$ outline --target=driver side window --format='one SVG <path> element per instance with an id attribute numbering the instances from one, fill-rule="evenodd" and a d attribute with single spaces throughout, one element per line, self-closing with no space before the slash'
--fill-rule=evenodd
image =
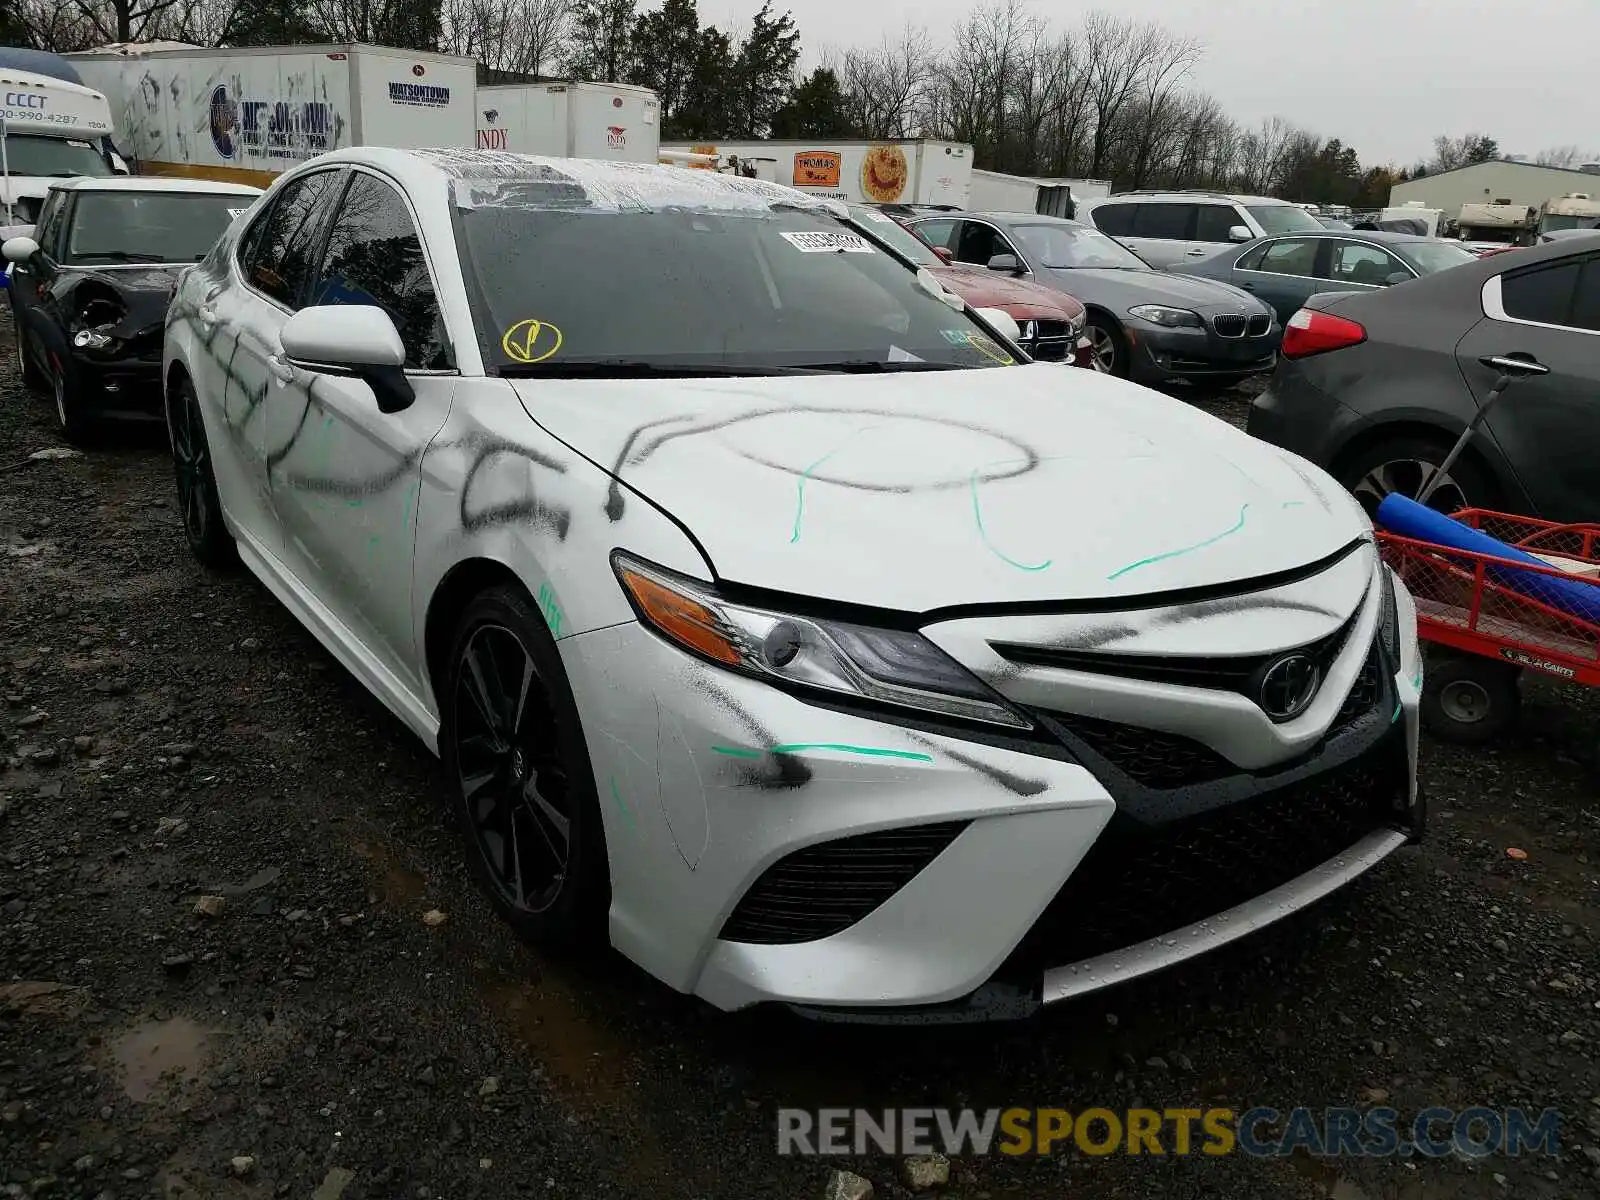
<path id="1" fill-rule="evenodd" d="M 52 189 L 46 198 L 35 231 L 35 240 L 43 254 L 52 261 L 60 260 L 59 243 L 63 222 L 62 215 L 66 206 L 66 197 L 61 191 Z"/>
<path id="2" fill-rule="evenodd" d="M 1313 278 L 1317 251 L 1317 241 L 1294 238 L 1272 243 L 1266 247 L 1259 261 L 1253 269 L 1266 273 Z"/>
<path id="3" fill-rule="evenodd" d="M 957 261 L 981 266 L 986 265 L 995 256 L 1003 254 L 1016 255 L 1015 251 L 1003 236 L 994 227 L 975 221 L 962 221 L 959 244 L 956 254 Z"/>
<path id="4" fill-rule="evenodd" d="M 312 261 L 325 226 L 324 213 L 333 182 L 341 176 L 337 170 L 321 170 L 296 178 L 286 185 L 269 208 L 245 234 L 239 256 L 240 268 L 249 286 L 294 312 L 299 306 L 314 265 Z"/>
<path id="5" fill-rule="evenodd" d="M 1369 286 L 1385 286 L 1390 276 L 1398 272 L 1410 276 L 1411 272 L 1391 254 L 1374 246 L 1351 242 L 1336 242 L 1331 248 L 1326 274 L 1326 278 L 1345 283 Z"/>
<path id="6" fill-rule="evenodd" d="M 958 222 L 946 219 L 936 219 L 917 222 L 913 228 L 931 246 L 954 250 L 955 233 Z"/>

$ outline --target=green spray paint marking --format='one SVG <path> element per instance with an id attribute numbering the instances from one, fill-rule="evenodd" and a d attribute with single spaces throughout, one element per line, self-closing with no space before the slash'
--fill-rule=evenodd
<path id="1" fill-rule="evenodd" d="M 991 542 L 985 528 L 978 496 L 978 469 L 973 469 L 969 482 L 974 519 L 981 538 L 988 549 L 1004 562 L 1018 569 L 1032 572 L 1042 570 L 1052 566 L 1052 560 L 1048 559 L 1038 564 L 1026 564 L 1009 557 Z"/>
<path id="2" fill-rule="evenodd" d="M 1304 506 L 1304 501 L 1289 501 L 1283 503 L 1281 508 L 1285 509 Z"/>
<path id="3" fill-rule="evenodd" d="M 1245 503 L 1241 507 L 1238 519 L 1233 526 L 1196 544 L 1151 556 L 1137 561 L 1119 569 L 1106 577 L 1108 581 L 1113 581 L 1123 575 L 1141 567 L 1188 554 L 1194 551 L 1208 547 L 1239 531 L 1244 525 L 1249 504 Z"/>
<path id="4" fill-rule="evenodd" d="M 560 638 L 563 621 L 563 614 L 551 585 L 547 582 L 541 585 L 538 598 L 539 607 L 548 624 L 553 637 Z"/>
<path id="5" fill-rule="evenodd" d="M 402 521 L 403 526 L 410 526 L 413 506 L 420 485 L 414 482 L 407 490 L 405 494 Z"/>
<path id="6" fill-rule="evenodd" d="M 868 426 L 854 430 L 838 445 L 806 468 L 797 481 L 797 492 L 796 507 L 791 536 L 791 544 L 797 543 L 800 538 L 806 484 L 814 472 L 830 459 L 842 451 L 857 436 L 878 426 Z"/>
<path id="7" fill-rule="evenodd" d="M 1398 721 L 1402 711 L 1402 704 L 1398 701 L 1391 719 L 1391 723 Z"/>
<path id="8" fill-rule="evenodd" d="M 636 820 L 632 811 L 621 796 L 614 777 L 609 779 L 611 793 L 629 828 L 637 829 Z"/>
<path id="9" fill-rule="evenodd" d="M 379 535 L 373 535 L 368 539 L 367 550 L 369 557 L 376 551 L 381 539 Z"/>
<path id="10" fill-rule="evenodd" d="M 356 509 L 364 506 L 365 500 L 360 498 L 346 500 L 347 508 Z"/>
<path id="11" fill-rule="evenodd" d="M 892 758 L 926 762 L 933 762 L 932 756 L 924 753 L 837 743 L 792 743 L 772 746 L 770 754 L 789 754 L 821 750 L 856 754 L 864 756 Z M 728 756 L 753 759 L 762 757 L 762 753 L 755 750 L 734 747 L 712 746 L 713 752 Z"/>

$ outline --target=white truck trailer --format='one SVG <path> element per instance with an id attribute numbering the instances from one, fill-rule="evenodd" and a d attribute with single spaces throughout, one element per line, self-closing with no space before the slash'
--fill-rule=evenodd
<path id="1" fill-rule="evenodd" d="M 615 83 L 553 82 L 482 86 L 477 89 L 476 146 L 481 149 L 564 157 L 647 163 L 657 163 L 660 144 L 659 98 L 650 88 Z"/>
<path id="2" fill-rule="evenodd" d="M 357 145 L 470 148 L 475 145 L 476 65 L 470 58 L 357 44 L 284 47 L 147 50 L 134 45 L 67 56 L 85 81 L 109 97 L 121 147 L 133 156 L 141 173 L 187 176 L 266 186 L 277 174 L 325 151 Z"/>
<path id="3" fill-rule="evenodd" d="M 1027 177 L 973 168 L 971 172 L 970 208 L 975 211 L 1034 213 L 1063 217 L 1074 217 L 1078 205 L 1086 201 L 1103 198 L 1111 194 L 1111 181 L 1083 179 Z"/>
<path id="4" fill-rule="evenodd" d="M 715 161 L 715 167 L 792 186 L 808 194 L 854 202 L 970 207 L 972 148 L 967 144 L 928 139 L 873 141 L 843 141 L 818 139 L 739 142 L 681 142 L 663 146 L 670 160 L 682 164 L 685 153 Z M 690 160 L 689 166 L 711 168 L 711 161 Z"/>
<path id="5" fill-rule="evenodd" d="M 1590 193 L 1571 192 L 1549 200 L 1541 206 L 1538 223 L 1538 231 L 1540 235 L 1556 230 L 1583 229 L 1600 229 L 1600 202 L 1593 199 Z"/>

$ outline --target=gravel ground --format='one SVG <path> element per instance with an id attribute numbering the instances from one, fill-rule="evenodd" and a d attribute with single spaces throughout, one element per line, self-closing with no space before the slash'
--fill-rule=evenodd
<path id="1" fill-rule="evenodd" d="M 1600 1194 L 1599 802 L 1595 787 L 1600 708 L 1583 692 L 1530 685 L 1522 731 L 1491 751 L 1426 748 L 1424 771 L 1435 813 L 1431 837 L 1323 906 L 1214 957 L 1014 1025 L 957 1030 L 864 1030 L 811 1025 L 780 1011 L 723 1016 L 666 991 L 611 954 L 556 962 L 512 940 L 473 891 L 437 801 L 437 767 L 247 574 L 206 575 L 184 551 L 160 438 L 129 429 L 86 457 L 27 462 L 27 454 L 59 445 L 46 404 L 22 393 L 9 368 L 0 395 L 0 909 L 0 1182 L 13 1195 L 108 1197 L 819 1197 L 834 1164 L 853 1167 L 885 1196 L 906 1195 L 888 1158 L 822 1163 L 774 1153 L 778 1105 L 1316 1106 L 1387 1101 L 1407 1114 L 1430 1104 L 1553 1107 L 1565 1114 L 1559 1158 L 1339 1161 L 1129 1157 L 957 1160 L 947 1197 L 1550 1197 Z M 1246 401 L 1235 395 L 1206 405 L 1237 421 Z"/>

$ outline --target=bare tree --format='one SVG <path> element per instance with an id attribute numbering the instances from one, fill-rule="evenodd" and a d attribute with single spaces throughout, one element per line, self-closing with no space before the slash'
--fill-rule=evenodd
<path id="1" fill-rule="evenodd" d="M 1581 150 L 1577 144 L 1566 144 L 1539 151 L 1532 160 L 1538 165 L 1557 168 L 1574 169 L 1582 164 L 1600 161 L 1600 152 Z"/>
<path id="2" fill-rule="evenodd" d="M 1138 96 L 1142 117 L 1134 137 L 1135 149 L 1131 171 L 1132 187 L 1144 187 L 1154 164 L 1158 140 L 1173 138 L 1178 131 L 1177 123 L 1182 117 L 1181 106 L 1174 102 L 1179 86 L 1201 55 L 1201 45 L 1190 39 L 1176 36 L 1157 26 L 1145 28 L 1141 43 L 1141 57 Z"/>
<path id="3" fill-rule="evenodd" d="M 864 137 L 889 138 L 909 136 L 917 131 L 916 120 L 922 110 L 933 54 L 931 41 L 925 29 L 908 26 L 896 42 L 885 37 L 875 50 L 850 49 L 839 55 L 833 65 L 849 98 L 854 120 Z"/>
<path id="4" fill-rule="evenodd" d="M 491 74 L 510 77 L 539 76 L 559 61 L 564 52 L 569 10 L 568 0 L 444 0 L 441 9 L 441 42 L 449 51 L 477 59 Z"/>

